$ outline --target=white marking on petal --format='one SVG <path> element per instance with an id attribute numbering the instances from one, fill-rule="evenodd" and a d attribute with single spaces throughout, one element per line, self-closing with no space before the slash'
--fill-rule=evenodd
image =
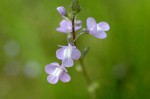
<path id="1" fill-rule="evenodd" d="M 95 27 L 96 25 L 93 25 L 90 30 L 91 32 Z"/>
<path id="2" fill-rule="evenodd" d="M 58 67 L 57 67 L 52 74 L 53 76 L 58 77 L 60 76 L 63 71 L 64 70 L 60 68 Z"/>
<path id="3" fill-rule="evenodd" d="M 102 28 L 98 26 L 98 23 L 97 26 L 97 31 L 101 31 L 102 29 Z"/>
<path id="4" fill-rule="evenodd" d="M 71 46 L 67 47 L 64 51 L 64 55 L 65 59 L 68 58 L 66 59 L 71 58 L 73 48 L 71 47 L 73 46 Z"/>

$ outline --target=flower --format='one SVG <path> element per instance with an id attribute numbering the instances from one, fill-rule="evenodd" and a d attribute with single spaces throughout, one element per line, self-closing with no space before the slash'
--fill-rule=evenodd
<path id="1" fill-rule="evenodd" d="M 90 17 L 87 19 L 87 29 L 89 33 L 90 34 L 98 38 L 102 39 L 107 37 L 107 33 L 106 35 L 105 31 L 108 31 L 110 28 L 109 24 L 105 22 L 101 22 L 97 24 L 94 18 Z"/>
<path id="2" fill-rule="evenodd" d="M 62 64 L 66 67 L 70 67 L 73 66 L 73 60 L 78 60 L 79 59 L 81 55 L 80 51 L 75 47 L 77 46 L 73 46 L 69 44 L 67 45 L 69 46 L 61 46 L 61 48 L 56 51 L 56 55 L 58 59 L 62 60 Z"/>
<path id="3" fill-rule="evenodd" d="M 65 33 L 69 33 L 72 32 L 72 22 L 68 20 L 63 19 L 60 23 L 60 27 L 56 29 L 57 31 Z M 82 26 L 81 25 L 82 21 L 81 23 L 81 20 L 77 20 L 76 22 L 75 20 L 75 31 L 79 30 Z"/>
<path id="4" fill-rule="evenodd" d="M 57 10 L 59 13 L 60 14 L 63 16 L 67 16 L 67 14 L 65 8 L 62 6 L 58 7 L 57 6 Z"/>
<path id="5" fill-rule="evenodd" d="M 48 75 L 49 73 L 49 76 L 47 78 L 48 82 L 52 84 L 56 84 L 57 83 L 59 79 L 63 82 L 68 82 L 72 79 L 71 78 L 67 72 L 67 71 L 63 65 L 62 66 L 58 66 L 60 65 L 56 62 L 53 62 L 53 63 L 46 65 L 45 70 Z"/>

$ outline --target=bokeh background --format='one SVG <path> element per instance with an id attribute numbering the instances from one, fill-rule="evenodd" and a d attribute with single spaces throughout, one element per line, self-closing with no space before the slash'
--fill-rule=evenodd
<path id="1" fill-rule="evenodd" d="M 68 69 L 72 79 L 69 83 L 63 83 L 59 81 L 59 83 L 55 85 L 49 84 L 46 79 L 47 75 L 44 70 L 45 65 L 52 62 L 61 62 L 56 57 L 55 53 L 58 48 L 58 45 L 66 45 L 66 35 L 58 32 L 56 30 L 62 18 L 57 12 L 56 7 L 62 5 L 66 7 L 67 11 L 69 11 L 69 6 L 72 0 L 0 0 L 0 99 L 90 99 L 87 88 L 87 84 L 83 75 L 76 71 L 77 61 L 74 67 Z M 83 35 L 78 39 L 77 44 L 78 47 L 81 51 L 85 46 L 89 46 L 90 50 L 84 61 L 88 74 L 92 80 L 99 83 L 98 95 L 98 99 L 150 99 L 150 25 L 150 0 L 79 0 L 82 10 L 77 18 L 83 20 L 83 27 L 86 27 L 86 19 L 89 17 L 94 17 L 98 22 L 105 21 L 109 23 L 111 27 L 111 30 L 107 32 L 108 36 L 106 39 L 101 40 L 89 35 Z"/>

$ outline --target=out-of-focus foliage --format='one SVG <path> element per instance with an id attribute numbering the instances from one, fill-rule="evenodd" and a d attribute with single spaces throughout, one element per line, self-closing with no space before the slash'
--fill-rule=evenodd
<path id="1" fill-rule="evenodd" d="M 73 68 L 69 68 L 69 72 L 72 78 L 71 82 L 67 83 L 63 83 L 59 82 L 58 84 L 54 85 L 49 84 L 46 79 L 47 77 L 43 67 L 47 64 L 55 61 L 62 62 L 56 59 L 55 51 L 58 49 L 58 45 L 66 45 L 66 35 L 58 32 L 56 30 L 62 18 L 61 17 L 56 10 L 57 6 L 64 5 L 68 11 L 71 0 L 0 0 L 0 99 L 87 99 L 89 97 L 85 80 L 81 74 L 76 71 L 76 64 Z M 93 81 L 99 82 L 98 99 L 150 99 L 150 52 L 150 32 L 150 1 L 148 0 L 83 0 L 79 0 L 82 9 L 77 18 L 83 20 L 83 26 L 86 26 L 85 22 L 88 17 L 94 17 L 98 22 L 105 21 L 109 23 L 111 27 L 111 31 L 107 32 L 108 36 L 106 39 L 101 40 L 89 35 L 83 35 L 78 39 L 77 44 L 78 47 L 81 51 L 85 46 L 89 46 L 90 50 L 84 61 L 89 75 Z"/>

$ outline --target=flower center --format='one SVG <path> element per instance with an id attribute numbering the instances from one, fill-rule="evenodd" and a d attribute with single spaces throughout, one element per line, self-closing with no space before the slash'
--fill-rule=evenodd
<path id="1" fill-rule="evenodd" d="M 64 70 L 58 67 L 56 67 L 56 68 L 52 74 L 54 76 L 55 76 L 59 77 L 63 71 Z"/>
<path id="2" fill-rule="evenodd" d="M 67 47 L 64 52 L 64 54 L 65 58 L 71 58 L 72 51 L 72 47 Z"/>
<path id="3" fill-rule="evenodd" d="M 102 30 L 98 25 L 97 23 L 97 31 L 101 31 Z"/>

